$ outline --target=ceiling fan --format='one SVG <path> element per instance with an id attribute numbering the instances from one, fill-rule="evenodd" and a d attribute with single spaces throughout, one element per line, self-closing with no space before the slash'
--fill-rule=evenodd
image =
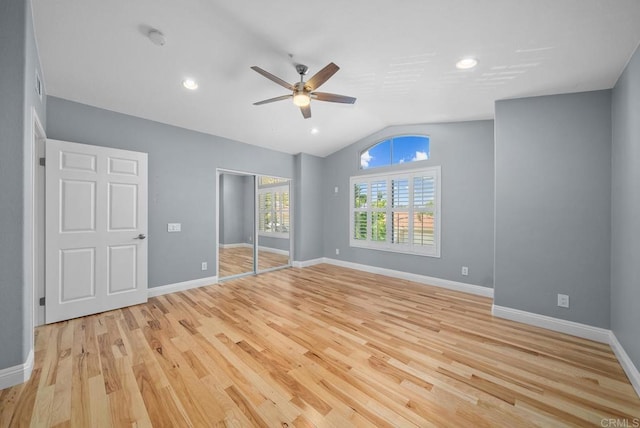
<path id="1" fill-rule="evenodd" d="M 312 99 L 322 101 L 351 104 L 355 103 L 356 98 L 336 94 L 321 92 L 316 92 L 316 90 L 338 71 L 339 67 L 335 63 L 330 63 L 305 82 L 303 77 L 307 74 L 308 66 L 301 64 L 296 64 L 296 70 L 300 76 L 300 81 L 293 84 L 291 84 L 264 70 L 256 66 L 250 68 L 272 81 L 293 92 L 289 95 L 285 95 L 261 101 L 254 103 L 254 105 L 260 105 L 291 98 L 296 106 L 300 107 L 303 117 L 306 119 L 311 117 L 310 103 Z"/>

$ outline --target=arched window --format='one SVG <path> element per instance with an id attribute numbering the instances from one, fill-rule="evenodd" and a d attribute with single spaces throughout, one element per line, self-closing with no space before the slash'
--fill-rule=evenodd
<path id="1" fill-rule="evenodd" d="M 429 159 L 430 141 L 428 136 L 420 135 L 404 135 L 390 138 L 379 142 L 360 153 L 360 169 L 367 169 L 425 160 Z"/>

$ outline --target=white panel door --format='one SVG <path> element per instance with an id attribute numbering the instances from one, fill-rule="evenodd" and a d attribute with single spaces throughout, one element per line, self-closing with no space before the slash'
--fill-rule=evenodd
<path id="1" fill-rule="evenodd" d="M 45 314 L 46 324 L 145 302 L 147 298 L 147 182 L 147 154 L 135 152 L 54 140 L 46 140 L 45 227 L 46 266 L 45 271 L 46 293 Z"/>

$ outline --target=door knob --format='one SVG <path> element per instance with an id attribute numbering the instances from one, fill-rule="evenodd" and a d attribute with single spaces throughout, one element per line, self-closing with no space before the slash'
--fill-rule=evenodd
<path id="1" fill-rule="evenodd" d="M 146 235 L 142 234 L 139 234 L 138 236 L 133 239 L 137 239 L 144 240 L 146 237 Z"/>

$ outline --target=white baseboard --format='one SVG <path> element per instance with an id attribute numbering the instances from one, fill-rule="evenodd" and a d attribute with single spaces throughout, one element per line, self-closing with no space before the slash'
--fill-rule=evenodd
<path id="1" fill-rule="evenodd" d="M 497 317 L 503 318 L 559 332 L 568 334 L 602 343 L 609 343 L 609 338 L 610 330 L 605 329 L 565 320 L 511 308 L 493 305 L 492 310 L 492 314 Z"/>
<path id="2" fill-rule="evenodd" d="M 595 327 L 575 322 L 560 319 L 524 311 L 501 306 L 493 305 L 492 312 L 494 316 L 563 333 L 598 342 L 609 344 L 630 381 L 638 396 L 640 397 L 640 373 L 614 334 L 611 330 Z"/>
<path id="3" fill-rule="evenodd" d="M 609 343 L 613 351 L 624 370 L 638 396 L 640 397 L 640 373 L 638 369 L 634 364 L 618 340 L 614 333 L 610 330 L 609 335 Z"/>
<path id="4" fill-rule="evenodd" d="M 292 266 L 296 268 L 304 268 L 319 264 L 326 263 L 325 258 L 316 258 L 318 259 L 314 259 L 303 261 L 293 261 Z"/>
<path id="5" fill-rule="evenodd" d="M 288 250 L 284 250 L 263 246 L 258 246 L 258 250 L 260 251 L 278 254 L 280 255 L 284 255 L 288 256 L 289 255 L 289 251 Z"/>
<path id="6" fill-rule="evenodd" d="M 243 247 L 252 248 L 253 246 L 252 244 L 246 243 L 232 243 L 230 244 L 219 244 L 219 247 L 224 249 L 233 248 L 238 248 Z"/>
<path id="7" fill-rule="evenodd" d="M 245 243 L 234 243 L 230 244 L 219 244 L 219 247 L 223 249 L 236 248 L 253 248 L 253 244 Z M 258 247 L 259 251 L 269 252 L 278 254 L 283 255 L 289 255 L 289 250 L 283 250 L 259 245 Z"/>
<path id="8" fill-rule="evenodd" d="M 0 390 L 28 381 L 32 373 L 34 361 L 34 355 L 33 350 L 31 350 L 25 363 L 10 367 L 0 370 Z"/>
<path id="9" fill-rule="evenodd" d="M 438 278 L 395 270 L 350 262 L 325 257 L 306 261 L 293 263 L 293 267 L 308 267 L 316 264 L 325 263 L 381 275 L 402 279 L 452 290 L 464 292 L 485 297 L 493 298 L 493 288 L 464 283 Z"/>
<path id="10" fill-rule="evenodd" d="M 156 287 L 148 288 L 148 297 L 154 297 L 162 295 L 204 286 L 218 283 L 218 278 L 219 277 L 215 276 L 203 278 L 160 286 Z"/>
<path id="11" fill-rule="evenodd" d="M 350 262 L 329 258 L 325 258 L 323 262 L 334 265 L 392 277 L 439 287 L 451 290 L 464 292 L 485 297 L 493 298 L 493 288 L 486 287 L 433 277 L 378 267 Z"/>

